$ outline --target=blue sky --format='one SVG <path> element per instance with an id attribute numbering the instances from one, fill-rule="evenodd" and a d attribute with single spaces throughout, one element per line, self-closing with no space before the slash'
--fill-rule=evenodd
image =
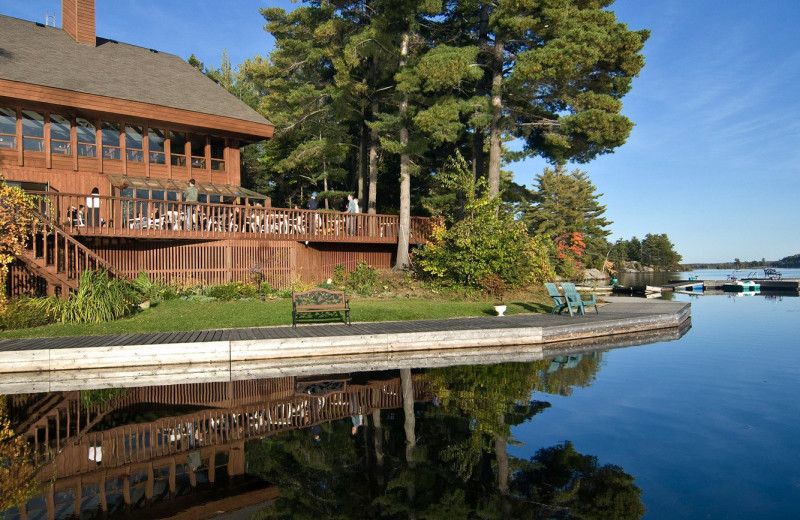
<path id="1" fill-rule="evenodd" d="M 800 252 L 800 95 L 800 40 L 795 29 L 800 16 L 800 3 L 795 0 L 728 0 L 619 0 L 611 7 L 631 29 L 649 29 L 653 32 L 644 50 L 647 65 L 624 101 L 624 113 L 637 124 L 628 142 L 614 153 L 578 167 L 588 172 L 607 208 L 606 216 L 612 221 L 612 240 L 654 233 L 667 233 L 686 262 L 776 259 Z M 227 49 L 234 66 L 252 55 L 268 55 L 274 40 L 263 31 L 264 21 L 257 9 L 271 5 L 290 9 L 296 4 L 286 1 L 245 0 L 174 2 L 147 0 L 97 0 L 97 35 L 168 52 L 187 58 L 192 53 L 207 64 L 219 66 L 222 49 Z M 0 13 L 44 23 L 46 12 L 56 13 L 57 25 L 61 26 L 60 0 L 0 0 Z M 546 164 L 538 159 L 510 165 L 518 182 L 529 185 Z"/>

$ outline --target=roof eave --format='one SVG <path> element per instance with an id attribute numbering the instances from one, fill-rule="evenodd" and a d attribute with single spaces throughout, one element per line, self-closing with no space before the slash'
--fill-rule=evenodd
<path id="1" fill-rule="evenodd" d="M 126 119 L 130 118 L 147 121 L 167 126 L 174 125 L 219 132 L 247 141 L 259 141 L 273 137 L 275 127 L 266 119 L 260 122 L 246 120 L 129 100 L 122 99 L 9 80 L 0 79 L 0 98 L 47 105 L 53 105 L 70 109 Z"/>

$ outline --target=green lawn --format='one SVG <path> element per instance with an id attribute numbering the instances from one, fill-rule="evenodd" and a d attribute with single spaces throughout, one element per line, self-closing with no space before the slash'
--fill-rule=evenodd
<path id="1" fill-rule="evenodd" d="M 74 336 L 179 331 L 267 326 L 291 325 L 291 299 L 263 301 L 204 302 L 180 300 L 165 301 L 131 317 L 107 323 L 95 324 L 56 324 L 28 329 L 0 332 L 0 339 L 34 337 Z M 351 301 L 351 317 L 354 322 L 398 321 L 425 319 L 439 319 L 474 316 L 495 315 L 491 302 L 479 302 L 399 298 L 395 299 L 358 299 Z M 536 312 L 549 312 L 551 307 L 542 300 L 526 302 L 509 301 L 506 315 Z"/>

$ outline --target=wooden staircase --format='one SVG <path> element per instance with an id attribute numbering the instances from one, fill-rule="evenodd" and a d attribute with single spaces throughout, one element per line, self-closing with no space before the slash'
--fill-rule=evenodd
<path id="1" fill-rule="evenodd" d="M 69 234 L 66 230 L 38 211 L 34 211 L 36 218 L 33 223 L 26 251 L 18 257 L 31 272 L 45 279 L 48 283 L 47 294 L 56 294 L 63 298 L 67 297 L 70 290 L 77 291 L 80 278 L 85 271 L 103 269 L 114 277 L 118 276 L 113 266 L 108 263 Z"/>

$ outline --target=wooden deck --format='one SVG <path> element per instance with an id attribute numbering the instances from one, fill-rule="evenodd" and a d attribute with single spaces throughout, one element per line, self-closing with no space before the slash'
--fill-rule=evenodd
<path id="1" fill-rule="evenodd" d="M 274 327 L 39 339 L 13 339 L 0 341 L 0 393 L 51 391 L 79 384 L 86 388 L 147 385 L 177 377 L 183 382 L 234 380 L 299 373 L 335 372 L 356 365 L 362 370 L 389 368 L 403 362 L 425 366 L 425 358 L 449 359 L 451 364 L 462 364 L 464 359 L 480 360 L 489 355 L 501 355 L 510 347 L 524 345 L 529 355 L 542 356 L 545 351 L 569 348 L 569 342 L 611 342 L 627 334 L 675 330 L 690 323 L 691 304 L 628 298 L 606 298 L 610 303 L 602 307 L 600 313 L 574 317 L 544 314 L 415 321 L 302 326 Z"/>
<path id="2" fill-rule="evenodd" d="M 397 244 L 399 229 L 399 215 L 357 214 L 321 210 L 315 211 L 251 205 L 195 203 L 107 196 L 94 197 L 99 203 L 98 218 L 88 212 L 86 195 L 50 192 L 39 192 L 47 201 L 46 215 L 74 236 L 196 240 L 201 239 L 248 239 L 257 238 L 306 242 L 334 242 L 381 244 Z M 411 217 L 410 238 L 411 244 L 425 244 L 438 220 L 425 217 Z"/>

